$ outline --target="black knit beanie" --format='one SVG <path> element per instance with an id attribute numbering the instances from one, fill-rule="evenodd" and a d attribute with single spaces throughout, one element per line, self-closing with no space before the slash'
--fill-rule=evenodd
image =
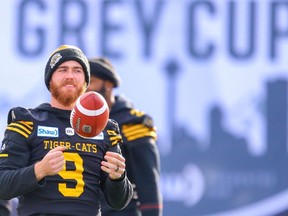
<path id="1" fill-rule="evenodd" d="M 59 65 L 66 61 L 73 60 L 78 61 L 76 62 L 80 63 L 83 68 L 85 76 L 85 80 L 87 85 L 88 86 L 90 82 L 90 68 L 89 63 L 87 58 L 84 54 L 78 47 L 70 45 L 62 45 L 56 49 L 51 55 L 46 65 L 45 70 L 45 83 L 48 89 L 49 90 L 50 90 L 50 86 L 49 85 L 53 72 L 57 69 Z"/>
<path id="2" fill-rule="evenodd" d="M 119 76 L 115 70 L 112 66 L 108 59 L 104 58 L 90 58 L 89 60 L 91 75 L 93 75 L 101 79 L 111 81 L 114 85 L 114 87 L 118 87 L 120 84 L 121 80 Z"/>

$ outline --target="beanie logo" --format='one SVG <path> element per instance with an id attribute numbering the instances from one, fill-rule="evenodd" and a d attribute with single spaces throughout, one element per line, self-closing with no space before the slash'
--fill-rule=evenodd
<path id="1" fill-rule="evenodd" d="M 50 62 L 50 66 L 52 70 L 53 68 L 62 57 L 60 53 L 55 53 L 52 57 Z"/>

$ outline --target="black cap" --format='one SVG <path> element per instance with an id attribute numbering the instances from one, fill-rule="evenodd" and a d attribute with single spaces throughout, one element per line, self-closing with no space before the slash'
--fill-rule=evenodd
<path id="1" fill-rule="evenodd" d="M 93 75 L 98 78 L 111 81 L 114 85 L 114 87 L 118 87 L 120 85 L 121 81 L 120 77 L 119 76 L 108 59 L 104 58 L 90 58 L 89 61 L 91 73 L 91 75 Z"/>
<path id="2" fill-rule="evenodd" d="M 78 47 L 70 45 L 62 45 L 56 49 L 51 55 L 46 65 L 45 70 L 45 83 L 49 91 L 50 88 L 49 85 L 53 72 L 57 69 L 59 65 L 66 61 L 73 60 L 78 61 L 76 62 L 80 63 L 83 68 L 85 76 L 85 80 L 87 85 L 88 86 L 90 82 L 90 70 L 89 63 L 87 58 L 82 51 Z"/>

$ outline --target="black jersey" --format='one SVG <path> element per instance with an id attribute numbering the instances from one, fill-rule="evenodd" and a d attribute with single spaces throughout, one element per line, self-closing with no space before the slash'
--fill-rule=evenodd
<path id="1" fill-rule="evenodd" d="M 157 145 L 157 132 L 153 122 L 153 119 L 147 114 L 134 108 L 133 104 L 122 95 L 115 97 L 115 102 L 110 112 L 110 118 L 115 120 L 118 122 L 123 140 L 123 145 L 121 145 L 122 152 L 126 160 L 126 165 L 127 175 L 134 188 L 134 194 L 133 198 L 127 207 L 120 211 L 115 211 L 105 204 L 105 200 L 102 201 L 103 209 L 103 216 L 125 215 L 134 216 L 139 215 L 146 216 L 157 216 L 162 215 L 162 197 L 160 191 L 160 158 Z"/>
<path id="2" fill-rule="evenodd" d="M 8 117 L 8 125 L 6 129 L 0 153 L 0 199 L 9 199 L 19 196 L 19 205 L 18 209 L 19 215 L 30 215 L 35 213 L 58 214 L 80 216 L 96 216 L 99 212 L 99 195 L 100 189 L 104 192 L 106 197 L 111 205 L 117 208 L 122 208 L 131 196 L 131 186 L 125 175 L 121 180 L 112 181 L 105 172 L 101 171 L 101 163 L 106 151 L 120 152 L 119 143 L 123 142 L 119 130 L 118 125 L 115 121 L 109 120 L 105 130 L 96 137 L 89 139 L 82 138 L 76 134 L 70 125 L 70 111 L 53 108 L 48 104 L 43 104 L 34 109 L 26 109 L 19 107 L 10 110 Z M 64 146 L 68 149 L 63 152 L 66 163 L 63 170 L 56 175 L 51 176 L 47 176 L 39 182 L 36 181 L 34 170 L 35 163 L 43 158 L 49 150 L 53 149 L 58 146 Z M 124 187 L 125 184 L 129 186 Z"/>

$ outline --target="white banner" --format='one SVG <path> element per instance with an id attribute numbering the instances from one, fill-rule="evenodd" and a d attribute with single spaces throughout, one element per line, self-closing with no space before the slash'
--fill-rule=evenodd
<path id="1" fill-rule="evenodd" d="M 270 146 L 278 144 L 283 151 L 283 161 L 287 161 L 287 116 L 288 35 L 288 1 L 280 0 L 153 0 L 10 0 L 0 2 L 1 55 L 0 66 L 0 98 L 1 130 L 4 132 L 8 110 L 14 106 L 34 107 L 40 103 L 49 101 L 49 93 L 44 84 L 44 68 L 51 52 L 62 44 L 72 44 L 78 46 L 90 57 L 103 55 L 111 59 L 123 81 L 117 92 L 126 94 L 137 107 L 152 115 L 159 132 L 159 145 L 163 163 L 163 187 L 164 201 L 168 203 L 165 215 L 173 214 L 172 206 L 178 212 L 181 205 L 199 215 L 209 214 L 241 208 L 285 190 L 285 184 L 278 188 L 273 184 L 273 180 L 280 182 L 288 176 L 278 176 L 269 169 L 269 162 L 274 163 L 272 159 L 262 163 L 271 150 Z M 250 178 L 258 182 L 247 187 L 270 191 L 259 196 L 239 202 L 204 210 L 200 207 L 215 200 L 220 203 L 229 200 L 237 190 L 231 185 L 231 195 L 213 196 L 211 187 L 215 182 L 207 183 L 207 177 L 237 176 L 242 168 L 248 172 L 242 175 L 244 179 L 249 177 L 249 166 L 238 166 L 244 158 L 254 159 L 259 166 L 253 168 L 262 170 L 261 177 L 252 175 Z M 187 188 L 170 188 L 170 184 L 178 181 L 175 175 L 184 175 L 187 181 Z M 227 145 L 231 155 L 240 153 L 239 159 L 224 162 Z M 184 200 L 181 195 L 188 188 L 197 190 L 193 196 Z M 263 176 L 272 182 L 260 186 Z M 179 165 L 171 166 L 174 162 L 171 158 L 180 160 Z M 217 174 L 209 172 L 209 167 L 219 171 Z M 265 209 L 266 205 L 257 206 L 256 211 Z M 231 167 L 222 166 L 221 162 L 230 163 Z M 187 169 L 191 170 L 189 175 L 182 171 Z M 285 209 L 282 205 L 275 212 Z M 279 127 L 280 136 L 274 128 Z M 217 168 L 206 164 L 217 164 Z M 246 186 L 243 182 L 238 189 Z M 221 167 L 226 171 L 220 173 Z M 238 150 L 239 145 L 244 152 Z M 210 157 L 204 154 L 210 152 Z M 201 156 L 207 160 L 202 161 Z M 172 190 L 175 194 L 170 196 Z"/>

